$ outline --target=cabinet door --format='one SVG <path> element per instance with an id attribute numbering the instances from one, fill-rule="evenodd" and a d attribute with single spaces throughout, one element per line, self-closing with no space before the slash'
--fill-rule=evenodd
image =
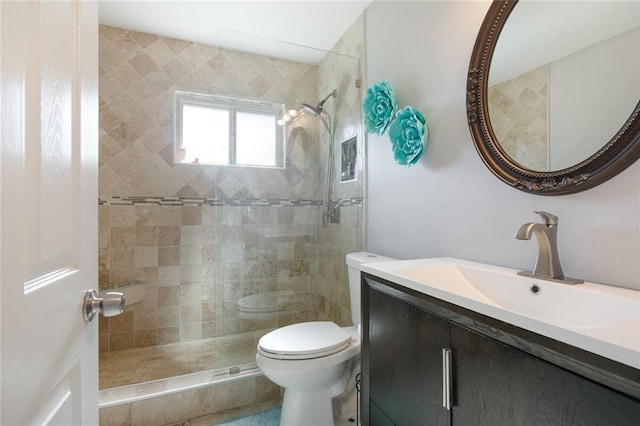
<path id="1" fill-rule="evenodd" d="M 533 426 L 574 425 L 588 426 L 593 425 L 612 426 L 637 425 L 640 418 L 640 404 L 635 400 L 611 390 L 568 371 L 481 335 L 452 324 L 451 329 L 451 341 L 453 348 L 455 391 L 452 421 L 453 425 L 487 425 L 496 426 L 529 425 Z"/>
<path id="2" fill-rule="evenodd" d="M 369 325 L 370 397 L 372 410 L 380 411 L 396 425 L 449 425 L 451 413 L 442 406 L 442 348 L 449 347 L 449 327 L 448 323 L 402 301 L 371 288 L 369 298 Z M 371 425 L 376 426 L 375 419 L 381 419 L 380 413 L 371 416 Z"/>

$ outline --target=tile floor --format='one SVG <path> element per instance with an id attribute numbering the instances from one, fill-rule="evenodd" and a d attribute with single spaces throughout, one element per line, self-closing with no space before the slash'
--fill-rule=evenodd
<path id="1" fill-rule="evenodd" d="M 257 343 L 260 337 L 265 334 L 268 330 L 242 333 L 236 335 L 212 338 L 150 347 L 129 349 L 115 352 L 101 353 L 99 363 L 99 380 L 100 389 L 106 389 L 196 373 L 203 371 L 222 369 L 240 365 L 254 363 Z"/>

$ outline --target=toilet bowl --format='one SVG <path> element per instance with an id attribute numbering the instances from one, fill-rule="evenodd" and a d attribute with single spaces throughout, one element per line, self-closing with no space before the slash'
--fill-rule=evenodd
<path id="1" fill-rule="evenodd" d="M 278 332 L 277 337 L 266 335 L 274 340 L 261 338 L 256 359 L 257 365 L 271 381 L 285 388 L 280 425 L 334 425 L 334 417 L 332 399 L 342 394 L 347 386 L 352 364 L 360 352 L 360 341 L 354 326 L 342 328 L 331 322 L 307 322 L 287 326 L 276 330 L 270 334 Z"/>
<path id="2" fill-rule="evenodd" d="M 276 318 L 290 311 L 295 295 L 292 291 L 284 290 L 286 291 L 272 291 L 254 294 L 240 298 L 236 303 L 236 309 L 240 318 L 251 320 L 263 320 Z"/>
<path id="3" fill-rule="evenodd" d="M 359 371 L 360 339 L 357 327 L 360 322 L 360 264 L 368 262 L 394 260 L 364 252 L 347 254 L 347 263 L 349 270 L 349 285 L 351 300 L 351 314 L 354 326 L 342 327 L 330 321 L 307 322 L 289 325 L 275 330 L 262 337 L 257 346 L 256 363 L 267 378 L 285 389 L 280 422 L 280 426 L 330 426 L 335 424 L 335 414 L 341 411 L 340 402 L 349 400 L 348 392 L 355 393 L 355 386 L 349 386 Z"/>

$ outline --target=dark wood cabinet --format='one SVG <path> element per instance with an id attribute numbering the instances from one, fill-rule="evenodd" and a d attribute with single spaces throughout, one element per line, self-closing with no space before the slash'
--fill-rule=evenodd
<path id="1" fill-rule="evenodd" d="M 598 425 L 607 426 L 638 425 L 640 418 L 640 402 L 580 376 L 499 342 L 459 326 L 452 325 L 450 329 L 454 360 L 455 381 L 454 392 L 455 402 L 452 411 L 452 425 L 529 425 L 533 426 L 574 425 Z"/>
<path id="2" fill-rule="evenodd" d="M 377 313 L 369 318 L 369 351 L 374 355 L 370 357 L 370 370 L 377 373 L 370 376 L 370 398 L 377 403 L 379 409 L 397 424 L 416 425 L 444 425 L 449 423 L 449 413 L 442 409 L 442 386 L 433 386 L 432 383 L 441 383 L 442 377 L 441 352 L 443 347 L 449 347 L 449 323 L 418 308 L 379 292 L 372 291 L 370 297 L 370 312 Z M 402 394 L 411 395 L 411 398 L 402 398 Z"/>
<path id="3" fill-rule="evenodd" d="M 587 365 L 568 356 L 556 364 L 524 350 L 526 342 L 499 327 L 491 319 L 426 296 L 404 291 L 398 286 L 368 276 L 363 282 L 362 425 L 488 425 L 492 426 L 535 425 L 637 425 L 640 418 L 640 399 L 632 393 L 640 390 L 640 376 L 636 369 L 620 367 L 622 372 L 632 374 L 620 388 L 633 390 L 630 395 L 597 382 L 594 378 L 607 376 L 600 367 Z M 443 349 L 451 349 L 452 365 L 450 377 L 452 405 L 450 411 L 443 406 L 443 383 L 446 373 L 443 369 Z M 575 370 L 596 371 L 590 379 L 565 367 L 577 364 Z M 531 341 L 531 352 L 541 351 L 539 342 Z M 510 339 L 519 344 L 510 345 L 503 342 Z M 616 371 L 610 384 L 617 384 Z"/>

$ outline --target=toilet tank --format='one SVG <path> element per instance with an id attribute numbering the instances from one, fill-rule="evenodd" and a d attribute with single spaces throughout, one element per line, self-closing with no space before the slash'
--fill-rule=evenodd
<path id="1" fill-rule="evenodd" d="M 380 262 L 398 260 L 392 258 L 381 256 L 367 252 L 358 252 L 354 253 L 346 254 L 346 262 L 348 271 L 348 275 L 351 309 L 351 315 L 353 324 L 357 326 L 361 321 L 361 280 L 360 276 L 361 270 L 360 265 L 364 263 Z"/>

